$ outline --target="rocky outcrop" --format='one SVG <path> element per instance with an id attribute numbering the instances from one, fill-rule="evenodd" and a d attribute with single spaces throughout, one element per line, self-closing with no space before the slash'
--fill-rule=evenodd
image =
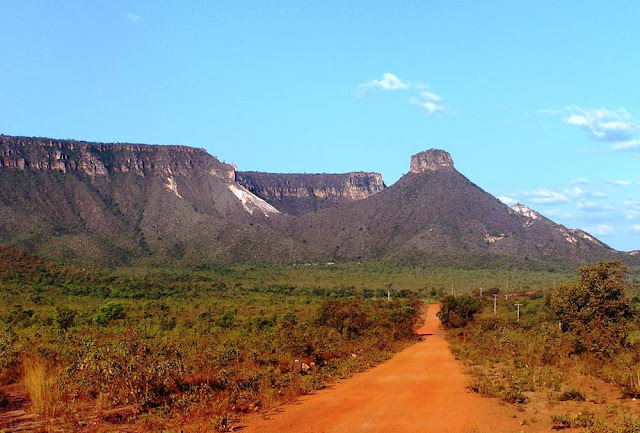
<path id="1" fill-rule="evenodd" d="M 436 149 L 430 149 L 411 156 L 410 172 L 415 173 L 420 173 L 428 171 L 435 171 L 441 168 L 446 167 L 454 168 L 454 163 L 450 154 L 444 150 Z"/>
<path id="2" fill-rule="evenodd" d="M 133 173 L 143 177 L 151 172 L 164 176 L 178 175 L 188 177 L 195 171 L 204 171 L 225 180 L 233 181 L 235 177 L 235 166 L 222 163 L 203 149 L 181 146 L 165 146 L 134 144 L 117 144 L 93 143 L 71 140 L 55 140 L 44 138 L 17 137 L 0 135 L 0 169 L 6 169 L 69 172 L 78 172 L 90 176 L 105 176 L 111 173 Z"/>
<path id="3" fill-rule="evenodd" d="M 240 172 L 236 173 L 236 181 L 253 193 L 283 212 L 292 215 L 298 215 L 366 198 L 381 191 L 386 187 L 379 173 L 355 172 L 340 174 L 282 174 L 255 172 Z"/>

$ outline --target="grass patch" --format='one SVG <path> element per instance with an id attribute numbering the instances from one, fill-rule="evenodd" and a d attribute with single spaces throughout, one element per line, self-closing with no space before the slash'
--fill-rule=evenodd
<path id="1" fill-rule="evenodd" d="M 23 384 L 31 404 L 31 409 L 34 414 L 41 418 L 48 419 L 55 418 L 58 414 L 62 393 L 59 377 L 50 363 L 37 357 L 26 357 L 22 360 L 23 378 Z"/>

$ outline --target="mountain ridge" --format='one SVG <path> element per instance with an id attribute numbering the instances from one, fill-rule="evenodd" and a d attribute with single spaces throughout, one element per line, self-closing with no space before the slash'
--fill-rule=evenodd
<path id="1" fill-rule="evenodd" d="M 238 171 L 234 165 L 223 163 L 203 149 L 193 147 L 98 143 L 0 135 L 0 241 L 49 258 L 110 265 L 138 263 L 157 264 L 167 263 L 186 264 L 253 262 L 290 262 L 312 260 L 388 260 L 421 264 L 436 262 L 436 257 L 485 257 L 489 263 L 492 257 L 513 257 L 523 261 L 565 263 L 570 266 L 604 258 L 637 258 L 617 252 L 584 231 L 563 227 L 534 211 L 508 207 L 456 171 L 451 154 L 435 148 L 412 156 L 409 172 L 388 188 L 378 173 L 353 172 L 342 174 L 280 174 Z"/>

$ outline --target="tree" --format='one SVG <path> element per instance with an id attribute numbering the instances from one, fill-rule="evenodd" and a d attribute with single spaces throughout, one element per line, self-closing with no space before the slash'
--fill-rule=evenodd
<path id="1" fill-rule="evenodd" d="M 411 337 L 414 333 L 414 329 L 413 329 L 418 317 L 418 310 L 411 306 L 404 306 L 396 309 L 389 314 L 389 321 L 393 324 L 394 337 L 395 339 Z"/>
<path id="2" fill-rule="evenodd" d="M 327 326 L 333 328 L 340 334 L 349 337 L 360 334 L 366 328 L 368 320 L 368 315 L 364 312 L 359 304 L 354 300 L 335 300 L 331 299 L 324 302 L 320 307 L 318 312 L 317 323 L 321 326 Z"/>
<path id="3" fill-rule="evenodd" d="M 550 306 L 554 318 L 559 324 L 563 332 L 572 334 L 574 338 L 574 351 L 578 353 L 587 351 L 607 355 L 613 354 L 624 342 L 631 329 L 634 313 L 631 303 L 624 293 L 623 288 L 623 277 L 628 269 L 617 260 L 601 262 L 595 265 L 581 267 L 579 271 L 580 275 L 576 283 L 571 285 L 563 285 L 551 295 Z"/>
<path id="4" fill-rule="evenodd" d="M 60 330 L 64 332 L 74 325 L 75 317 L 77 313 L 75 310 L 64 307 L 56 307 L 56 312 L 54 318 L 55 322 Z"/>
<path id="5" fill-rule="evenodd" d="M 475 314 L 476 314 L 482 311 L 483 305 L 480 299 L 467 295 L 460 296 L 456 297 L 451 295 L 447 295 L 441 299 L 441 309 L 438 315 L 444 327 L 451 328 L 464 328 L 469 322 L 473 321 Z"/>
<path id="6" fill-rule="evenodd" d="M 99 312 L 93 318 L 94 323 L 101 326 L 105 326 L 113 320 L 123 319 L 125 316 L 125 312 L 123 304 L 119 302 L 112 301 L 107 303 L 99 308 Z"/>

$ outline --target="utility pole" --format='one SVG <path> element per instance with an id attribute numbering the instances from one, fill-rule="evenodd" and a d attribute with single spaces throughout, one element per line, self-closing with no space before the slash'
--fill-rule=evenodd
<path id="1" fill-rule="evenodd" d="M 522 304 L 516 303 L 518 304 L 513 304 L 517 306 L 517 322 L 521 321 L 520 320 L 520 306 L 524 304 Z"/>
<path id="2" fill-rule="evenodd" d="M 497 313 L 497 296 L 498 296 L 497 294 L 493 294 L 494 300 L 494 315 L 498 314 Z"/>

